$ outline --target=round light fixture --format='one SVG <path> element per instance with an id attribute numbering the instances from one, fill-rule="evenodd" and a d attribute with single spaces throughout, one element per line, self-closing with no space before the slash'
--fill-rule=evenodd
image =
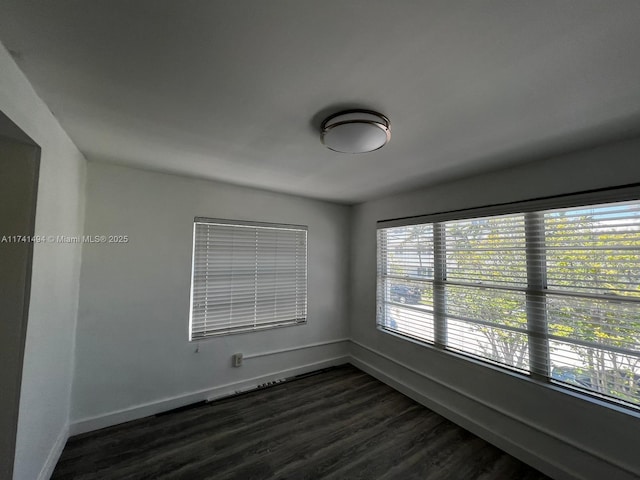
<path id="1" fill-rule="evenodd" d="M 389 142 L 391 134 L 389 118 L 377 112 L 365 110 L 349 110 L 337 113 L 324 120 L 321 127 L 321 140 L 326 147 L 337 152 L 354 154 L 371 152 L 380 149 Z"/>

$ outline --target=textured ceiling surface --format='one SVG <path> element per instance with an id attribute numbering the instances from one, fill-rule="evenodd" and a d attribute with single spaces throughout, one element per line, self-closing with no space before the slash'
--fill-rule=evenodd
<path id="1" fill-rule="evenodd" d="M 230 182 L 347 203 L 353 203 L 395 191 L 639 134 L 640 116 L 640 3 L 636 1 L 545 0 L 533 2 L 505 0 L 470 1 L 286 0 L 263 1 L 157 0 L 3 0 L 0 4 L 0 38 L 37 91 L 87 158 Z M 347 106 L 379 110 L 392 120 L 392 142 L 378 152 L 362 155 L 337 154 L 323 147 L 318 137 L 319 124 L 325 116 Z"/>

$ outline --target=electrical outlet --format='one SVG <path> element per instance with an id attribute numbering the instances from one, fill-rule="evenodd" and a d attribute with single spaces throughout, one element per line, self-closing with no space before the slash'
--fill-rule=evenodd
<path id="1" fill-rule="evenodd" d="M 241 353 L 237 353 L 232 356 L 232 363 L 233 367 L 239 367 L 242 365 L 243 361 L 243 354 Z"/>

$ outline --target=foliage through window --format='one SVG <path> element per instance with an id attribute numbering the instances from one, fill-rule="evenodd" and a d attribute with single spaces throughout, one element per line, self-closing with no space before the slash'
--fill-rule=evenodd
<path id="1" fill-rule="evenodd" d="M 307 315 L 307 227 L 299 226 L 196 218 L 194 222 L 190 325 L 190 339 L 194 340 L 210 336 L 244 332 L 305 323 Z"/>
<path id="2" fill-rule="evenodd" d="M 377 322 L 381 328 L 429 343 L 439 348 L 456 351 L 561 385 L 570 386 L 630 405 L 640 406 L 640 202 L 634 201 L 443 221 L 378 229 L 378 261 Z"/>

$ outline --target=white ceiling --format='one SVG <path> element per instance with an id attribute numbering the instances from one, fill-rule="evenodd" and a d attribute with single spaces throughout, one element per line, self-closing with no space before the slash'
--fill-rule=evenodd
<path id="1" fill-rule="evenodd" d="M 640 0 L 562 0 L 524 1 L 503 0 L 465 1 L 289 0 L 221 1 L 201 0 L 2 0 L 0 7 L 0 39 L 87 158 L 208 178 L 349 203 L 404 189 L 640 133 Z M 378 152 L 362 155 L 340 155 L 321 146 L 317 129 L 323 117 L 344 107 L 362 107 L 379 111 L 391 118 L 392 142 Z"/>

